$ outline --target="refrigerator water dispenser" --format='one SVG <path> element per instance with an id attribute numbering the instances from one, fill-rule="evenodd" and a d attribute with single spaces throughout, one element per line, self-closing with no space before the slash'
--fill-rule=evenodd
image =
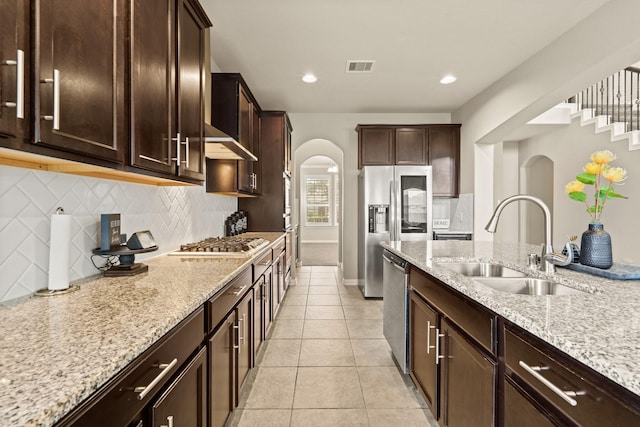
<path id="1" fill-rule="evenodd" d="M 369 217 L 368 215 L 369 229 L 369 233 L 389 233 L 389 205 L 369 205 L 368 207 Z"/>

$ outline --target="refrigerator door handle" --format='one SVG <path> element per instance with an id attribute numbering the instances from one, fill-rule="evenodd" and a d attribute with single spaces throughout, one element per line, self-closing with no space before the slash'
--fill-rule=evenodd
<path id="1" fill-rule="evenodd" d="M 393 178 L 390 183 L 391 189 L 390 191 L 391 199 L 389 202 L 389 221 L 391 225 L 389 228 L 389 238 L 393 241 L 398 240 L 398 211 L 396 208 L 396 203 L 398 198 L 398 194 L 396 192 L 396 182 Z"/>

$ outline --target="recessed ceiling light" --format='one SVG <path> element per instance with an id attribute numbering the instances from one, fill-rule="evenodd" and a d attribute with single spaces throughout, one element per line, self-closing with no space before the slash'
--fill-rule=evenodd
<path id="1" fill-rule="evenodd" d="M 303 81 L 307 83 L 315 83 L 318 79 L 314 74 L 308 73 L 307 72 L 302 78 Z"/>
<path id="2" fill-rule="evenodd" d="M 450 84 L 456 81 L 457 79 L 455 76 L 451 75 L 445 75 L 440 81 L 441 84 Z"/>

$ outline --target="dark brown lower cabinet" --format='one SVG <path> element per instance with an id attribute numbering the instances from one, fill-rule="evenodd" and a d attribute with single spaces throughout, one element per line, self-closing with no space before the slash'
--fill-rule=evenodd
<path id="1" fill-rule="evenodd" d="M 441 324 L 443 335 L 441 345 L 444 344 L 443 359 L 444 372 L 441 386 L 444 407 L 442 417 L 446 426 L 454 427 L 481 426 L 492 427 L 495 423 L 494 411 L 496 363 L 484 356 L 475 344 L 456 329 L 449 320 L 444 319 Z"/>
<path id="2" fill-rule="evenodd" d="M 480 307 L 470 304 L 454 291 L 448 289 L 436 279 L 411 266 L 409 279 L 411 284 L 409 326 L 410 376 L 423 396 L 430 410 L 441 426 L 457 427 L 480 426 L 490 427 L 498 424 L 496 414 L 497 357 L 489 349 L 495 348 L 494 344 L 496 323 L 493 314 Z"/>
<path id="3" fill-rule="evenodd" d="M 439 327 L 437 313 L 413 292 L 410 297 L 410 310 L 409 331 L 411 344 L 410 349 L 410 374 L 414 382 L 417 383 L 428 406 L 435 418 L 439 419 L 438 388 L 438 367 L 436 363 L 435 342 L 435 329 Z"/>
<path id="4" fill-rule="evenodd" d="M 236 317 L 238 341 L 238 346 L 237 351 L 238 355 L 237 364 L 237 375 L 236 402 L 239 401 L 239 397 L 240 389 L 250 369 L 253 365 L 253 358 L 252 331 L 253 333 L 254 294 L 251 290 L 239 304 L 236 310 Z"/>
<path id="5" fill-rule="evenodd" d="M 235 404 L 234 382 L 235 376 L 234 368 L 235 338 L 234 327 L 236 323 L 235 311 L 232 311 L 220 324 L 217 330 L 209 340 L 209 370 L 210 374 L 209 395 L 210 415 L 211 427 L 223 427 L 234 408 Z"/>
<path id="6" fill-rule="evenodd" d="M 552 422 L 541 408 L 536 406 L 530 398 L 522 389 L 515 385 L 507 378 L 504 387 L 504 426 L 535 427 L 550 427 L 564 425 L 558 421 Z"/>
<path id="7" fill-rule="evenodd" d="M 207 369 L 207 348 L 202 348 L 180 375 L 158 399 L 153 405 L 151 412 L 151 426 L 156 427 L 169 426 L 192 427 L 203 427 L 207 426 L 206 399 Z"/>
<path id="8" fill-rule="evenodd" d="M 515 325 L 507 324 L 505 330 L 505 406 L 509 405 L 509 399 L 514 400 L 513 396 L 509 396 L 509 386 L 515 384 L 522 398 L 526 396 L 529 402 L 529 411 L 535 415 L 525 415 L 524 411 L 518 412 L 509 407 L 505 407 L 505 423 L 508 419 L 511 425 L 524 425 L 531 418 L 547 418 L 552 425 L 585 426 L 616 426 L 623 427 L 640 425 L 640 399 L 633 393 L 606 378 Z"/>

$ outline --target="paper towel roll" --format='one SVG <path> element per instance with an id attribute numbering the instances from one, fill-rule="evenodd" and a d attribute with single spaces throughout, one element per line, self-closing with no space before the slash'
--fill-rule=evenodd
<path id="1" fill-rule="evenodd" d="M 71 229 L 71 215 L 56 214 L 51 216 L 50 242 L 49 247 L 50 251 L 49 256 L 49 271 L 48 290 L 63 290 L 69 288 L 69 263 L 70 251 Z"/>

